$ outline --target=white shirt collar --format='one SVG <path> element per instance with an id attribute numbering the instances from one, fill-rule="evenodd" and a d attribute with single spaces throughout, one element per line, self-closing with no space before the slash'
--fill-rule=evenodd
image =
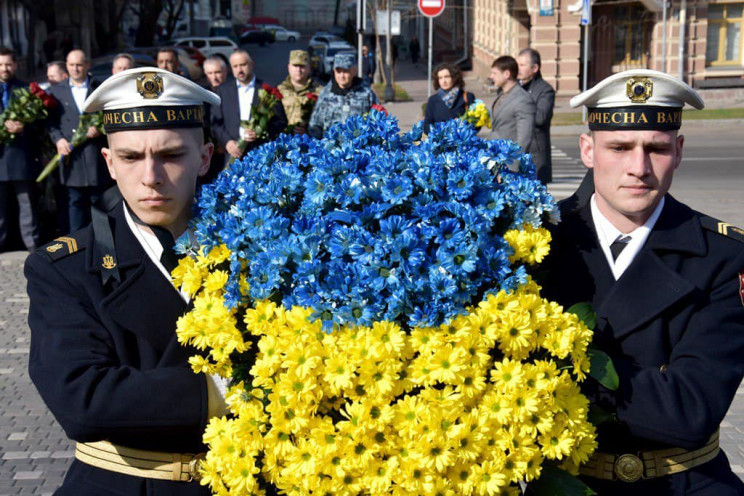
<path id="1" fill-rule="evenodd" d="M 601 247 L 616 280 L 620 278 L 639 253 L 656 223 L 665 204 L 665 198 L 663 197 L 650 217 L 643 225 L 626 234 L 618 230 L 600 211 L 596 202 L 595 195 L 592 195 L 590 202 L 592 217 Z M 610 250 L 610 245 L 621 235 L 631 236 L 631 240 L 615 260 L 614 260 Z"/>
<path id="2" fill-rule="evenodd" d="M 128 207 L 125 203 L 124 208 L 124 213 L 128 226 L 143 249 L 153 263 L 172 285 L 173 281 L 170 274 L 160 261 L 164 249 L 157 237 L 152 233 L 147 231 L 141 226 L 134 222 Z M 190 299 L 187 294 L 179 290 L 181 297 L 188 303 Z"/>
<path id="3" fill-rule="evenodd" d="M 86 77 L 85 82 L 79 85 L 74 84 L 72 78 L 68 78 L 69 86 L 74 89 L 75 88 L 79 88 L 77 89 L 83 88 L 87 89 L 89 85 L 89 77 Z"/>
<path id="4" fill-rule="evenodd" d="M 239 88 L 243 88 L 246 90 L 251 89 L 255 87 L 256 76 L 254 75 L 253 75 L 250 81 L 246 84 L 245 85 L 240 83 L 241 82 L 236 79 L 235 79 L 237 87 Z"/>

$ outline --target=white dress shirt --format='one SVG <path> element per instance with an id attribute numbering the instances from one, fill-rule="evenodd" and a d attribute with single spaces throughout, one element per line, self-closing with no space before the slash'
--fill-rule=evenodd
<path id="1" fill-rule="evenodd" d="M 621 233 L 600 211 L 596 202 L 595 195 L 592 195 L 590 202 L 593 222 L 603 251 L 616 281 L 619 279 L 641 250 L 658 219 L 665 202 L 663 197 L 650 217 L 643 225 L 628 233 Z M 621 236 L 630 236 L 631 239 L 615 261 L 610 250 L 610 245 Z"/>
<path id="2" fill-rule="evenodd" d="M 238 96 L 240 111 L 240 121 L 247 121 L 251 115 L 251 108 L 254 96 L 256 79 L 254 75 L 250 82 L 245 85 L 236 80 L 238 91 Z"/>
<path id="3" fill-rule="evenodd" d="M 79 112 L 79 114 L 82 114 L 85 100 L 87 96 L 89 85 L 89 78 L 86 78 L 85 82 L 79 86 L 74 84 L 70 77 L 69 83 L 72 93 L 75 102 Z"/>

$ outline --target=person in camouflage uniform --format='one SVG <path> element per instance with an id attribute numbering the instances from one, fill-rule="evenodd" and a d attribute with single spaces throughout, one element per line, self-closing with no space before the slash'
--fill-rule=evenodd
<path id="1" fill-rule="evenodd" d="M 334 68 L 332 80 L 325 86 L 321 92 L 310 121 L 308 132 L 313 137 L 320 138 L 323 134 L 332 124 L 345 121 L 350 115 L 363 115 L 369 112 L 374 104 L 378 103 L 377 97 L 371 88 L 364 86 L 361 79 L 357 75 L 354 53 L 341 53 L 334 56 Z"/>
<path id="2" fill-rule="evenodd" d="M 309 113 L 303 111 L 303 107 L 308 101 L 307 95 L 312 93 L 317 96 L 322 87 L 310 78 L 309 54 L 304 50 L 292 50 L 289 55 L 288 76 L 278 87 L 283 96 L 282 102 L 287 118 L 289 127 L 297 134 L 305 134 L 309 119 Z"/>

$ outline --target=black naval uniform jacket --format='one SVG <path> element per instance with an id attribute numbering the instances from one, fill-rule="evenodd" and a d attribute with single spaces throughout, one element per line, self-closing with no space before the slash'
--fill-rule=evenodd
<path id="1" fill-rule="evenodd" d="M 716 431 L 727 412 L 744 374 L 744 304 L 740 279 L 744 270 L 744 243 L 718 233 L 713 219 L 696 212 L 667 195 L 664 209 L 641 251 L 619 279 L 615 281 L 596 234 L 588 201 L 580 209 L 562 211 L 562 222 L 554 228 L 550 254 L 544 265 L 547 272 L 543 295 L 566 306 L 579 302 L 591 302 L 597 314 L 594 343 L 610 354 L 620 378 L 620 388 L 614 393 L 589 380 L 585 383 L 587 395 L 605 409 L 616 412 L 617 422 L 602 423 L 598 430 L 599 451 L 619 454 L 674 447 L 691 450 L 702 447 Z M 744 495 L 744 483 L 731 471 L 726 456 L 722 452 L 710 462 L 681 473 L 632 483 L 605 481 L 587 477 L 585 481 L 601 495 Z"/>
<path id="2" fill-rule="evenodd" d="M 115 444 L 146 450 L 183 453 L 204 453 L 201 440 L 208 416 L 207 388 L 204 375 L 193 373 L 186 360 L 196 352 L 178 344 L 175 333 L 176 321 L 188 308 L 184 300 L 149 258 L 128 226 L 120 203 L 110 218 L 121 281 L 116 287 L 101 282 L 102 255 L 95 250 L 93 226 L 48 245 L 29 256 L 24 267 L 30 300 L 29 323 L 31 330 L 29 369 L 30 376 L 45 402 L 70 439 L 83 442 L 107 440 Z M 96 468 L 75 459 L 57 495 L 202 495 L 210 492 L 196 482 L 174 482 L 134 477 Z"/>

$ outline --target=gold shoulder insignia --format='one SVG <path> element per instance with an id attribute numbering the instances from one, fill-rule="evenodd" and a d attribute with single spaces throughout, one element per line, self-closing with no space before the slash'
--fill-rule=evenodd
<path id="1" fill-rule="evenodd" d="M 739 241 L 744 242 L 744 230 L 728 223 L 720 221 L 711 217 L 706 216 L 702 216 L 700 220 L 703 227 L 708 230 L 713 231 L 725 236 Z"/>
<path id="2" fill-rule="evenodd" d="M 84 231 L 82 232 L 60 237 L 56 239 L 39 249 L 39 252 L 43 253 L 48 259 L 54 262 L 84 249 L 85 245 L 81 241 Z"/>

